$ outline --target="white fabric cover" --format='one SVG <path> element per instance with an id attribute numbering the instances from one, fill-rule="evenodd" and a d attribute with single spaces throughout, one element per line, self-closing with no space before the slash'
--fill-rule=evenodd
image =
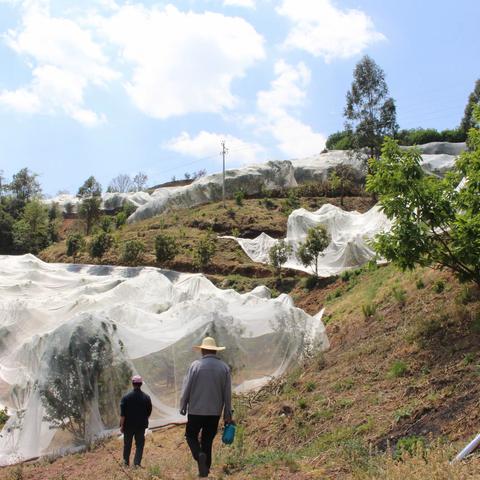
<path id="1" fill-rule="evenodd" d="M 107 337 L 113 351 L 113 359 L 106 369 L 125 364 L 144 378 L 144 390 L 152 396 L 154 407 L 151 424 L 156 425 L 179 419 L 177 411 L 182 380 L 188 366 L 199 354 L 191 350 L 208 334 L 215 336 L 219 344 L 228 347 L 222 356 L 233 368 L 234 387 L 240 391 L 260 386 L 273 376 L 279 375 L 308 348 L 327 349 L 328 341 L 321 317 L 312 317 L 294 306 L 286 294 L 272 300 L 268 288 L 258 287 L 250 293 L 240 294 L 232 290 L 220 290 L 201 274 L 183 274 L 149 267 L 139 268 L 59 264 L 46 264 L 30 254 L 21 256 L 0 256 L 0 406 L 6 405 L 13 414 L 0 435 L 0 466 L 72 446 L 72 437 L 66 432 L 54 429 L 43 419 L 45 412 L 39 393 L 54 365 L 54 351 L 68 346 L 74 332 L 80 328 L 86 338 Z M 119 398 L 110 398 L 115 424 L 107 426 L 102 418 L 100 402 L 107 400 L 98 394 L 88 410 L 88 432 L 94 437 L 117 425 Z"/>
<path id="2" fill-rule="evenodd" d="M 292 252 L 284 267 L 305 271 L 313 274 L 315 269 L 311 266 L 306 267 L 301 264 L 296 257 L 296 252 L 300 244 L 305 241 L 309 229 L 318 225 L 324 225 L 331 236 L 331 242 L 318 262 L 318 276 L 326 277 L 338 274 L 348 269 L 359 267 L 375 257 L 375 253 L 370 247 L 368 243 L 377 233 L 389 230 L 391 226 L 390 222 L 377 205 L 364 214 L 357 212 L 348 212 L 330 204 L 325 204 L 319 210 L 312 212 L 302 209 L 295 210 L 289 217 L 287 224 L 287 234 L 285 241 L 292 246 Z M 263 233 L 253 239 L 226 237 L 235 239 L 250 258 L 256 262 L 269 263 L 269 249 L 279 241 Z"/>

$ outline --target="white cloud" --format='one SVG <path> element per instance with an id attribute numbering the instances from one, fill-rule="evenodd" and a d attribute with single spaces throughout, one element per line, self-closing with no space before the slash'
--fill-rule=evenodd
<path id="1" fill-rule="evenodd" d="M 85 90 L 91 85 L 104 86 L 119 75 L 108 66 L 108 61 L 98 44 L 94 42 L 89 32 L 79 27 L 76 23 L 69 19 L 52 17 L 42 2 L 28 2 L 22 20 L 22 27 L 17 30 L 9 30 L 5 37 L 6 44 L 17 53 L 26 58 L 32 67 L 32 81 L 26 86 L 13 90 L 0 91 L 0 102 L 20 112 L 53 114 L 61 112 L 87 126 L 93 126 L 103 122 L 105 117 L 86 108 L 84 104 Z"/>
<path id="2" fill-rule="evenodd" d="M 204 158 L 214 156 L 216 151 L 220 160 L 221 143 L 224 139 L 229 150 L 228 157 L 230 162 L 246 164 L 262 160 L 265 154 L 264 149 L 259 145 L 255 143 L 249 143 L 231 135 L 223 135 L 206 131 L 202 131 L 193 137 L 188 132 L 183 132 L 177 137 L 172 139 L 165 144 L 163 148 L 185 155 L 191 156 L 195 158 Z"/>
<path id="3" fill-rule="evenodd" d="M 255 0 L 224 0 L 223 4 L 225 5 L 223 6 L 235 6 L 249 8 L 255 8 L 256 4 L 255 5 Z"/>
<path id="4" fill-rule="evenodd" d="M 285 16 L 294 23 L 285 41 L 285 46 L 304 50 L 317 57 L 321 56 L 328 62 L 335 58 L 347 58 L 359 54 L 372 44 L 387 38 L 381 33 L 376 31 L 372 19 L 362 11 L 354 9 L 340 10 L 334 6 L 332 0 L 283 0 L 277 10 L 280 15 Z"/>
<path id="5" fill-rule="evenodd" d="M 161 119 L 196 112 L 220 112 L 234 107 L 238 101 L 231 89 L 233 80 L 244 76 L 247 69 L 265 57 L 263 39 L 248 22 L 238 17 L 231 17 L 209 12 L 202 13 L 182 12 L 172 5 L 168 5 L 164 8 L 154 7 L 150 9 L 139 5 L 124 5 L 110 19 L 98 18 L 98 24 L 110 42 L 120 47 L 122 60 L 133 67 L 132 79 L 125 86 L 135 105 L 146 114 Z"/>
<path id="6" fill-rule="evenodd" d="M 304 103 L 306 95 L 306 88 L 310 82 L 310 71 L 302 61 L 295 66 L 290 65 L 281 59 L 275 66 L 276 78 L 271 82 L 270 89 L 266 91 L 260 91 L 257 95 L 257 106 L 259 114 L 257 117 L 250 117 L 250 122 L 256 125 L 259 131 L 271 134 L 278 142 L 277 146 L 287 155 L 293 157 L 303 157 L 317 153 L 324 149 L 326 139 L 324 135 L 316 132 L 308 125 L 299 120 L 294 114 Z"/>

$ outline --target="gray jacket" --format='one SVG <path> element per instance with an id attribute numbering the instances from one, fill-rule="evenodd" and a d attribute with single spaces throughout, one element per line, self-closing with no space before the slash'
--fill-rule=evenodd
<path id="1" fill-rule="evenodd" d="M 213 354 L 208 354 L 192 363 L 183 382 L 183 389 L 180 404 L 180 409 L 186 411 L 188 408 L 188 413 L 194 415 L 207 415 L 220 416 L 223 410 L 225 419 L 232 416 L 231 405 L 231 378 L 230 369 L 226 363 Z"/>

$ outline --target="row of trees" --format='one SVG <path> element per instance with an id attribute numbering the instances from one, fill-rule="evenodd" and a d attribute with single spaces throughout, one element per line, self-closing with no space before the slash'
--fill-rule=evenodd
<path id="1" fill-rule="evenodd" d="M 397 139 L 401 145 L 414 145 L 437 141 L 461 142 L 466 140 L 468 130 L 474 126 L 473 110 L 475 105 L 480 101 L 480 78 L 476 83 L 473 91 L 469 96 L 462 120 L 457 128 L 444 130 L 440 132 L 434 129 L 426 128 L 407 129 L 399 130 L 396 118 L 396 108 L 395 101 L 389 95 L 384 72 L 369 56 L 364 56 L 356 66 L 353 74 L 354 78 L 351 87 L 346 96 L 346 104 L 344 112 L 345 122 L 345 130 L 330 135 L 326 143 L 327 149 L 352 150 L 356 152 L 366 151 L 370 157 L 379 158 L 384 137 L 387 136 Z"/>

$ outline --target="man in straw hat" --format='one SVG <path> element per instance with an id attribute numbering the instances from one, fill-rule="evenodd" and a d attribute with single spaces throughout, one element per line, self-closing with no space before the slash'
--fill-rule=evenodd
<path id="1" fill-rule="evenodd" d="M 143 454 L 145 439 L 145 429 L 148 428 L 148 420 L 152 411 L 152 405 L 150 396 L 141 391 L 143 380 L 141 376 L 136 375 L 132 377 L 133 390 L 128 393 L 121 399 L 120 406 L 120 430 L 124 435 L 124 444 L 123 455 L 124 463 L 127 467 L 129 464 L 133 438 L 135 438 L 135 446 L 134 467 L 140 467 Z"/>
<path id="2" fill-rule="evenodd" d="M 217 357 L 216 353 L 226 349 L 217 345 L 215 339 L 211 337 L 205 337 L 201 345 L 193 347 L 202 352 L 202 358 L 193 362 L 190 367 L 185 378 L 180 403 L 180 412 L 183 416 L 188 412 L 188 418 L 185 437 L 192 453 L 193 458 L 197 461 L 199 470 L 199 477 L 208 477 L 212 459 L 212 444 L 218 429 L 219 420 L 223 410 L 225 424 L 232 423 L 231 394 L 231 382 L 230 369 L 227 364 Z"/>

